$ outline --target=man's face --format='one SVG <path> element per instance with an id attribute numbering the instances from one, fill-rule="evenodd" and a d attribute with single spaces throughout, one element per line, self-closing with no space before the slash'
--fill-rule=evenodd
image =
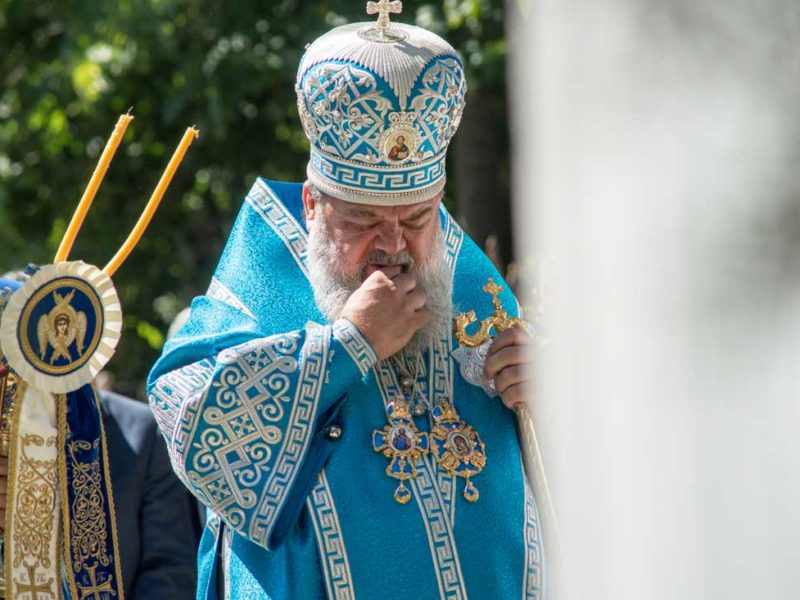
<path id="1" fill-rule="evenodd" d="M 445 258 L 445 241 L 439 222 L 438 211 L 441 194 L 421 203 L 406 207 L 373 207 L 327 198 L 321 202 L 315 202 L 306 186 L 302 195 L 309 233 L 307 262 L 309 278 L 317 305 L 323 315 L 331 321 L 337 320 L 348 299 L 369 275 L 380 269 L 391 279 L 405 270 L 413 275 L 418 289 L 426 294 L 426 305 L 432 316 L 427 325 L 416 332 L 404 349 L 412 353 L 438 342 L 451 325 L 452 313 L 451 291 L 452 279 Z"/>
<path id="2" fill-rule="evenodd" d="M 438 209 L 442 194 L 440 193 L 428 200 L 411 206 L 379 207 L 352 203 L 328 197 L 324 203 L 316 203 L 304 186 L 303 199 L 306 219 L 311 227 L 317 220 L 326 228 L 335 248 L 342 273 L 363 280 L 376 270 L 381 270 L 391 278 L 403 271 L 403 265 L 392 264 L 388 258 L 374 258 L 386 255 L 392 256 L 408 252 L 416 265 L 423 266 L 431 261 L 439 227 Z"/>

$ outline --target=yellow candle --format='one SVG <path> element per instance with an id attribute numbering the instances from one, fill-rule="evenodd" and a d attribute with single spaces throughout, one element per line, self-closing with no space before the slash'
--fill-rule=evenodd
<path id="1" fill-rule="evenodd" d="M 155 212 L 180 163 L 193 140 L 199 136 L 199 131 L 193 127 L 189 127 L 186 131 L 160 179 L 143 212 L 124 244 L 108 264 L 102 270 L 111 277 L 125 260 L 143 235 Z"/>
<path id="2" fill-rule="evenodd" d="M 54 264 L 66 260 L 96 194 L 114 155 L 122 139 L 129 124 L 134 118 L 129 112 L 120 116 L 111 136 L 108 140 L 95 169 L 63 237 L 54 259 Z"/>

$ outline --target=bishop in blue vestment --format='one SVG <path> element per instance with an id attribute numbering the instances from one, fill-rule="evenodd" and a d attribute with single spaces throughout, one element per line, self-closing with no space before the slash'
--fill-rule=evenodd
<path id="1" fill-rule="evenodd" d="M 373 3 L 381 14 L 378 22 L 340 26 L 313 42 L 302 59 L 297 78 L 298 108 L 312 148 L 305 185 L 257 180 L 245 200 L 207 293 L 193 301 L 190 319 L 167 344 L 149 379 L 149 400 L 168 445 L 173 467 L 187 487 L 208 507 L 209 517 L 200 550 L 198 598 L 272 599 L 363 598 L 446 599 L 545 598 L 545 564 L 538 511 L 523 470 L 513 411 L 527 376 L 526 334 L 510 329 L 482 349 L 461 349 L 453 334 L 452 316 L 472 308 L 486 317 L 493 305 L 482 289 L 489 278 L 502 282 L 501 276 L 442 206 L 445 153 L 460 120 L 466 88 L 462 63 L 450 44 L 425 29 L 390 22 L 383 3 Z M 506 289 L 498 297 L 511 315 L 519 313 L 517 302 Z"/>

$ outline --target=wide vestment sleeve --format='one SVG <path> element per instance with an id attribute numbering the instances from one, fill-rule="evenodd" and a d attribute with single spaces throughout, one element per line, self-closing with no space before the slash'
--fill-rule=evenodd
<path id="1" fill-rule="evenodd" d="M 168 446 L 174 470 L 194 494 L 234 530 L 267 549 L 279 545 L 293 525 L 309 491 L 330 450 L 331 427 L 335 426 L 339 405 L 348 391 L 377 360 L 373 349 L 350 322 L 342 318 L 333 324 L 321 325 L 310 322 L 303 329 L 252 339 L 159 375 L 158 364 L 148 397 Z M 171 363 L 168 351 L 160 363 Z"/>
<path id="2" fill-rule="evenodd" d="M 305 264 L 307 234 L 302 219 L 301 185 L 258 180 L 245 200 L 206 294 L 193 300 L 190 319 L 166 345 L 148 380 L 148 398 L 168 447 L 174 469 L 193 494 L 237 532 L 264 548 L 275 548 L 289 533 L 317 476 L 332 447 L 339 409 L 346 392 L 361 380 L 377 359 L 372 346 L 347 319 L 326 324 L 316 307 Z"/>

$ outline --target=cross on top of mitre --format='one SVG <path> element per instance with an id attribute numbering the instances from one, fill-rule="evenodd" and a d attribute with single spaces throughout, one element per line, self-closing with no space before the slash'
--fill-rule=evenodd
<path id="1" fill-rule="evenodd" d="M 385 31 L 391 26 L 389 14 L 400 14 L 402 10 L 402 2 L 399 0 L 380 0 L 376 2 L 372 1 L 367 2 L 366 10 L 368 15 L 378 14 L 377 26 L 379 30 Z"/>

